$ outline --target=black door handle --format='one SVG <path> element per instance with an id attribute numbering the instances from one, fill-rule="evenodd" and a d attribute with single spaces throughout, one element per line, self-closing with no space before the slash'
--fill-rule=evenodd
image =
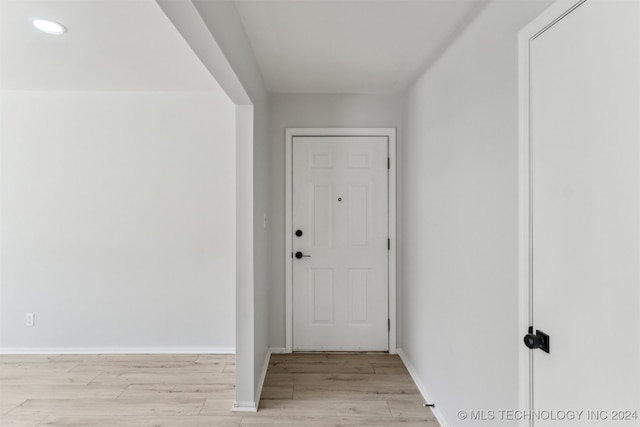
<path id="1" fill-rule="evenodd" d="M 295 257 L 298 259 L 300 259 L 304 257 L 312 257 L 309 255 L 305 255 L 301 252 L 299 251 L 295 253 Z"/>
<path id="2" fill-rule="evenodd" d="M 302 230 L 298 230 L 300 229 L 296 230 L 295 235 L 298 237 L 302 236 L 303 234 Z"/>
<path id="3" fill-rule="evenodd" d="M 526 346 L 530 349 L 535 349 L 539 348 L 549 354 L 550 350 L 549 342 L 550 340 L 549 335 L 537 329 L 534 335 L 533 331 L 533 327 L 529 327 L 528 333 L 524 337 L 524 342 Z"/>

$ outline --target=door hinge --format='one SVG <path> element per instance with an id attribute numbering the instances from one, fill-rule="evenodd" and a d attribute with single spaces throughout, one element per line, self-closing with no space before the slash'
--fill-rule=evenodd
<path id="1" fill-rule="evenodd" d="M 389 237 L 388 239 L 388 250 L 392 249 L 391 248 L 391 242 Z"/>
<path id="2" fill-rule="evenodd" d="M 388 332 L 390 332 L 390 318 L 388 318 Z"/>

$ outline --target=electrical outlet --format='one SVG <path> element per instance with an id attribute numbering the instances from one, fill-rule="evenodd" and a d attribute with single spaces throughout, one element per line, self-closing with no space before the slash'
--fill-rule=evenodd
<path id="1" fill-rule="evenodd" d="M 26 313 L 25 318 L 25 326 L 32 327 L 35 325 L 35 314 L 33 313 Z"/>

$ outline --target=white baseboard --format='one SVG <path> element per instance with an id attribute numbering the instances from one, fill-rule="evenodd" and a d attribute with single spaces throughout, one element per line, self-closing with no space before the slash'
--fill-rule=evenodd
<path id="1" fill-rule="evenodd" d="M 418 376 L 414 366 L 409 359 L 406 353 L 401 348 L 397 348 L 397 353 L 401 359 L 425 401 L 430 404 L 434 403 L 424 384 Z M 444 416 L 437 406 L 431 407 L 432 412 L 438 421 L 441 427 L 448 427 L 448 424 Z"/>
<path id="2" fill-rule="evenodd" d="M 256 391 L 255 405 L 257 410 L 260 400 L 263 387 L 267 372 L 270 360 L 271 354 L 275 353 L 276 348 L 272 348 L 270 347 L 267 352 L 263 365 L 258 384 Z"/>
<path id="3" fill-rule="evenodd" d="M 232 412 L 257 412 L 257 407 L 256 402 L 235 402 L 232 407 Z"/>
<path id="4" fill-rule="evenodd" d="M 92 347 L 29 347 L 23 348 L 13 347 L 7 348 L 0 348 L 0 354 L 22 354 L 26 355 L 49 354 L 235 354 L 235 348 L 227 347 L 106 347 L 104 348 Z"/>
<path id="5" fill-rule="evenodd" d="M 287 353 L 286 348 L 284 347 L 271 347 L 270 349 L 270 353 L 273 354 L 280 354 Z"/>

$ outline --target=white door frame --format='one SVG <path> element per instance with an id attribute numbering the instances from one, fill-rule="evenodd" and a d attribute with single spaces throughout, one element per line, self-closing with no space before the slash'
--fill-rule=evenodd
<path id="1" fill-rule="evenodd" d="M 389 354 L 395 354 L 397 336 L 396 327 L 397 323 L 396 302 L 396 249 L 397 245 L 396 232 L 396 128 L 287 128 L 285 140 L 286 150 L 286 178 L 285 197 L 286 203 L 285 242 L 285 294 L 286 352 L 291 354 L 293 347 L 293 264 L 291 255 L 293 246 L 292 237 L 292 224 L 293 196 L 292 192 L 293 176 L 293 163 L 292 158 L 294 137 L 307 136 L 383 136 L 388 137 L 390 165 L 389 169 L 389 210 L 388 214 L 389 224 L 388 234 L 391 242 L 389 253 L 389 293 L 388 297 L 390 325 L 389 334 Z"/>
<path id="2" fill-rule="evenodd" d="M 530 44 L 533 40 L 588 0 L 558 0 L 548 8 L 523 29 L 519 32 L 518 39 L 519 73 L 519 218 L 518 233 L 519 241 L 518 248 L 519 270 L 518 278 L 519 298 L 519 336 L 523 337 L 526 333 L 529 326 L 533 324 L 533 301 L 531 227 L 532 199 L 532 189 L 531 172 L 532 168 L 531 143 L 530 103 L 531 99 L 530 74 Z M 519 340 L 520 349 L 519 354 L 519 410 L 533 410 L 533 351 L 526 348 L 523 342 Z M 532 425 L 533 421 L 522 420 L 520 426 Z"/>

